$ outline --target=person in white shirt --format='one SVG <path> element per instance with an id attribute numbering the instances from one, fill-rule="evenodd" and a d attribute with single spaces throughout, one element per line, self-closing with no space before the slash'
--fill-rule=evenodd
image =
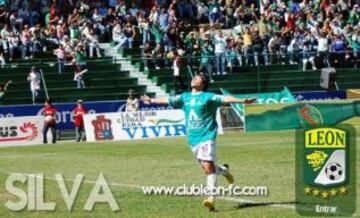
<path id="1" fill-rule="evenodd" d="M 32 95 L 32 101 L 34 105 L 36 101 L 36 99 L 39 95 L 39 93 L 41 89 L 41 79 L 40 75 L 37 71 L 35 67 L 33 66 L 27 78 L 27 81 L 30 82 L 30 88 Z"/>
<path id="2" fill-rule="evenodd" d="M 181 57 L 178 51 L 174 51 L 173 71 L 174 75 L 174 85 L 175 93 L 177 94 L 182 92 L 185 88 L 185 86 L 180 73 L 181 69 L 182 62 Z"/>
<path id="3" fill-rule="evenodd" d="M 116 24 L 112 30 L 112 39 L 113 41 L 119 43 L 113 48 L 117 51 L 118 49 L 123 47 L 126 42 L 126 38 L 123 33 L 123 31 L 119 22 L 120 21 L 116 21 Z"/>
<path id="4" fill-rule="evenodd" d="M 9 25 L 8 24 L 4 24 L 4 26 L 0 33 L 2 41 L 2 45 L 4 50 L 9 50 L 9 38 L 11 33 L 11 29 Z"/>
<path id="5" fill-rule="evenodd" d="M 28 24 L 24 25 L 24 28 L 21 34 L 22 50 L 22 58 L 24 58 L 26 59 L 30 57 L 31 59 L 33 56 L 33 47 L 32 49 L 33 44 L 32 43 L 33 35 L 29 28 Z"/>
<path id="6" fill-rule="evenodd" d="M 89 34 L 86 35 L 86 37 L 89 42 L 89 56 L 92 57 L 93 57 L 94 50 L 96 50 L 97 57 L 101 57 L 102 56 L 100 51 L 100 47 L 97 35 L 95 33 L 94 29 L 90 29 Z"/>
<path id="7" fill-rule="evenodd" d="M 320 33 L 320 35 L 321 36 L 317 37 L 318 45 L 317 49 L 321 59 L 322 59 L 323 63 L 329 67 L 330 67 L 329 60 L 328 62 L 329 54 L 328 55 L 329 48 L 329 44 L 328 39 L 326 35 L 326 33 Z"/>
<path id="8" fill-rule="evenodd" d="M 11 61 L 15 56 L 15 52 L 19 50 L 19 46 L 20 42 L 19 36 L 16 32 L 12 31 L 11 30 L 9 37 L 8 36 L 9 48 L 10 56 L 9 60 Z"/>
<path id="9" fill-rule="evenodd" d="M 199 4 L 197 8 L 197 19 L 201 21 L 199 22 L 204 22 L 204 23 L 208 21 L 208 17 L 209 9 L 203 2 Z"/>
<path id="10" fill-rule="evenodd" d="M 287 49 L 289 56 L 289 62 L 291 65 L 296 64 L 297 64 L 296 60 L 299 55 L 301 45 L 301 41 L 300 41 L 299 37 L 294 37 L 291 41 L 287 48 Z"/>
<path id="11" fill-rule="evenodd" d="M 139 111 L 139 100 L 134 96 L 134 92 L 135 93 L 133 89 L 130 89 L 128 92 L 128 96 L 129 94 L 126 104 L 125 111 L 128 112 L 134 112 Z"/>
<path id="12" fill-rule="evenodd" d="M 150 14 L 148 18 L 151 23 L 156 23 L 158 20 L 158 12 L 156 6 L 154 6 L 151 10 Z"/>
<path id="13" fill-rule="evenodd" d="M 96 7 L 94 10 L 94 12 L 92 18 L 92 20 L 97 29 L 99 29 L 102 35 L 103 34 L 105 33 L 105 26 L 101 23 L 103 19 L 103 17 L 100 13 L 99 15 L 99 11 Z"/>
<path id="14" fill-rule="evenodd" d="M 214 42 L 215 46 L 215 54 L 217 62 L 217 74 L 226 74 L 225 69 L 225 55 L 227 43 L 227 37 L 223 36 L 221 30 L 220 30 L 216 33 Z"/>
<path id="15" fill-rule="evenodd" d="M 59 46 L 55 51 L 54 49 L 54 53 L 57 57 L 58 61 L 58 73 L 61 74 L 64 72 L 64 68 L 65 64 L 66 54 L 63 44 L 59 44 Z"/>

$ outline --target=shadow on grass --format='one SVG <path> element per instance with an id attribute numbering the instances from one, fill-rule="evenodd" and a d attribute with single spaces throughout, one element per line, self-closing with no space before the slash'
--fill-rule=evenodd
<path id="1" fill-rule="evenodd" d="M 256 207 L 273 206 L 275 206 L 284 207 L 280 205 L 287 205 L 294 205 L 297 203 L 294 201 L 290 201 L 288 202 L 253 202 L 255 203 L 249 202 L 239 203 L 238 206 L 234 207 L 234 210 L 243 209 L 251 208 Z"/>

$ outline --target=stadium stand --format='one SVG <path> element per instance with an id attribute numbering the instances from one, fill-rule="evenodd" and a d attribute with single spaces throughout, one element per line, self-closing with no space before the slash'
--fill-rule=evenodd
<path id="1" fill-rule="evenodd" d="M 321 70 L 309 70 L 303 71 L 301 65 L 278 65 L 243 66 L 234 68 L 232 74 L 222 75 L 213 75 L 212 77 L 214 81 L 211 85 L 210 91 L 220 93 L 220 88 L 224 88 L 233 93 L 246 93 L 269 92 L 275 92 L 281 90 L 285 85 L 292 91 L 314 91 L 321 90 L 319 83 Z M 158 85 L 162 87 L 167 93 L 175 93 L 173 81 L 173 69 L 169 67 L 160 69 L 145 69 L 144 67 L 143 60 L 138 58 L 141 54 L 141 49 L 122 49 L 118 51 L 122 56 L 132 60 L 132 64 L 134 65 L 150 79 Z M 340 89 L 345 90 L 351 88 L 359 88 L 360 86 L 359 80 L 360 78 L 359 70 L 355 68 L 337 68 L 337 82 Z M 190 73 L 186 67 L 184 67 L 181 72 L 184 82 L 185 80 L 188 87 L 190 79 Z M 199 68 L 192 68 L 192 72 L 199 72 Z"/>
<path id="2" fill-rule="evenodd" d="M 117 55 L 130 61 L 143 75 L 168 93 L 174 93 L 173 74 L 172 65 L 175 52 L 179 53 L 184 63 L 181 71 L 184 82 L 187 86 L 190 78 L 186 66 L 190 66 L 194 73 L 204 72 L 199 65 L 207 65 L 213 68 L 209 73 L 214 81 L 211 86 L 211 91 L 219 92 L 219 88 L 223 87 L 234 93 L 245 93 L 277 91 L 287 85 L 291 91 L 319 90 L 320 71 L 314 69 L 329 66 L 337 67 L 339 89 L 356 88 L 360 87 L 357 69 L 359 65 L 360 35 L 360 10 L 358 1 L 292 1 L 243 1 L 237 0 L 215 1 L 185 0 L 115 1 L 99 0 L 95 1 L 81 0 L 73 1 L 67 0 L 39 1 L 0 1 L 0 21 L 1 35 L 0 58 L 3 67 L 0 71 L 0 84 L 10 80 L 14 81 L 6 93 L 6 104 L 18 104 L 31 103 L 30 91 L 26 76 L 32 66 L 43 70 L 49 96 L 55 102 L 76 101 L 79 97 L 86 101 L 125 99 L 128 88 L 134 89 L 137 94 L 147 91 L 147 82 L 142 83 L 125 68 L 121 68 L 116 59 Z M 69 65 L 74 59 L 81 67 L 85 58 L 89 72 L 84 76 L 87 88 L 77 89 L 72 79 L 74 71 Z M 103 56 L 109 53 L 101 48 L 100 43 L 110 43 L 117 54 L 115 60 Z M 63 58 L 67 65 L 62 75 L 57 74 L 58 69 L 57 62 Z M 148 66 L 144 66 L 144 52 L 146 48 L 152 63 Z M 53 53 L 61 44 L 64 48 L 64 54 L 58 52 L 56 57 Z M 315 66 L 315 59 L 322 64 Z"/>
<path id="3" fill-rule="evenodd" d="M 21 62 L 21 66 L 14 63 L 7 68 L 0 69 L 0 81 L 12 80 L 13 82 L 12 87 L 6 94 L 5 104 L 31 104 L 31 94 L 29 90 L 29 84 L 26 80 L 26 76 L 30 72 L 30 68 L 34 66 L 43 71 L 45 81 L 43 81 L 46 85 L 49 96 L 54 102 L 73 102 L 80 98 L 84 99 L 86 101 L 94 101 L 111 100 L 126 99 L 130 88 L 134 90 L 138 93 L 142 93 L 146 91 L 146 87 L 138 85 L 136 78 L 129 78 L 129 72 L 123 71 L 120 70 L 120 65 L 112 62 L 114 61 L 110 58 L 97 58 L 92 60 L 88 60 L 87 67 L 89 71 L 85 76 L 86 88 L 80 89 L 76 88 L 76 84 L 73 80 L 74 74 L 73 66 L 65 66 L 65 72 L 62 74 L 58 74 L 57 69 L 57 62 L 47 60 L 47 63 L 40 63 L 36 60 L 28 61 L 28 63 Z M 39 103 L 43 101 L 46 93 L 42 92 L 42 96 L 38 101 Z"/>

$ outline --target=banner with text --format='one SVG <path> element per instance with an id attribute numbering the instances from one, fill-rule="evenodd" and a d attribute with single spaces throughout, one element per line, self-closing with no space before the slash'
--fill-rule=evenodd
<path id="1" fill-rule="evenodd" d="M 297 102 L 308 101 L 328 100 L 337 100 L 346 99 L 347 97 L 347 93 L 344 91 L 310 91 L 308 92 L 296 92 L 292 93 Z"/>
<path id="2" fill-rule="evenodd" d="M 85 115 L 84 120 L 86 135 L 88 141 L 123 140 L 144 139 L 150 139 L 163 137 L 182 136 L 186 136 L 185 118 L 183 110 L 153 110 L 151 111 L 128 112 L 116 113 L 92 114 Z M 219 129 L 219 133 L 222 133 L 222 130 L 219 113 L 218 112 L 217 118 Z"/>
<path id="3" fill-rule="evenodd" d="M 295 102 L 295 100 L 290 91 L 285 87 L 284 87 L 283 91 L 279 92 L 267 93 L 244 94 L 233 94 L 221 88 L 222 93 L 225 95 L 229 95 L 233 96 L 237 98 L 257 98 L 257 100 L 256 104 L 262 104 L 283 103 L 290 103 Z M 231 104 L 231 106 L 243 122 L 244 122 L 245 116 L 245 109 L 244 104 Z"/>
<path id="4" fill-rule="evenodd" d="M 11 106 L 0 106 L 0 118 L 9 117 L 34 116 L 41 115 L 43 111 L 43 105 L 15 105 Z M 76 106 L 76 103 L 60 103 L 58 104 L 53 104 L 58 111 L 56 115 L 57 128 L 61 130 L 70 129 L 74 129 L 73 111 Z M 126 101 L 121 100 L 119 101 L 114 101 L 92 102 L 85 102 L 84 105 L 88 112 L 92 114 L 98 113 L 119 112 L 125 111 Z M 140 102 L 140 110 L 157 110 L 172 109 L 172 107 L 165 105 L 158 105 L 154 104 L 146 105 Z"/>
<path id="5" fill-rule="evenodd" d="M 0 118 L 0 147 L 7 146 L 24 145 L 28 145 L 41 144 L 43 139 L 42 131 L 44 122 L 43 117 L 39 116 L 29 116 L 25 117 Z"/>

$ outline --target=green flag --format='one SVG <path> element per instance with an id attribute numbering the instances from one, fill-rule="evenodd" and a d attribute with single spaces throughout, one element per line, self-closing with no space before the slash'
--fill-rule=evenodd
<path id="1" fill-rule="evenodd" d="M 221 88 L 222 93 L 225 95 L 229 95 L 233 96 L 237 98 L 257 98 L 257 104 L 262 104 L 283 103 L 287 103 L 287 102 L 291 103 L 296 101 L 289 90 L 285 87 L 284 88 L 281 92 L 264 93 L 248 94 L 232 94 L 224 89 Z M 231 104 L 231 106 L 242 121 L 243 122 L 245 122 L 245 109 L 244 104 Z"/>

